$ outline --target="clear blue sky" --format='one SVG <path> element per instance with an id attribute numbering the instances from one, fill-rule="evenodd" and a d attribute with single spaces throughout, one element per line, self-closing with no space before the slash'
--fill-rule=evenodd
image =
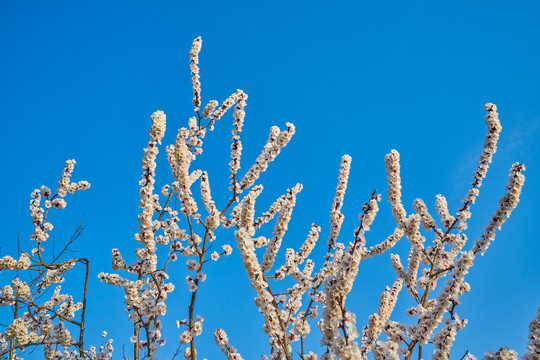
<path id="1" fill-rule="evenodd" d="M 200 58 L 203 103 L 212 99 L 221 101 L 232 92 L 250 83 L 244 138 L 244 171 L 257 155 L 267 137 L 269 126 L 294 122 L 298 134 L 261 179 L 265 189 L 260 201 L 267 204 L 297 182 L 304 183 L 283 248 L 299 246 L 313 221 L 323 227 L 322 239 L 327 238 L 329 214 L 341 155 L 352 155 L 352 170 L 343 212 L 346 216 L 342 235 L 352 234 L 361 205 L 377 186 L 386 200 L 385 154 L 395 148 L 401 153 L 404 202 L 410 212 L 412 200 L 421 196 L 432 210 L 436 194 L 443 193 L 454 211 L 465 195 L 481 149 L 485 132 L 483 104 L 497 103 L 503 128 L 498 152 L 473 211 L 468 236 L 476 240 L 503 193 L 509 167 L 517 161 L 527 164 L 527 179 L 520 204 L 484 257 L 477 260 L 468 277 L 472 290 L 457 311 L 470 322 L 458 337 L 451 357 L 458 360 L 467 349 L 477 356 L 505 345 L 524 353 L 529 323 L 540 304 L 539 252 L 537 207 L 540 200 L 540 161 L 539 157 L 540 106 L 540 4 L 536 1 L 461 1 L 445 2 L 419 1 L 296 1 L 191 1 L 2 2 L 0 6 L 0 157 L 4 206 L 0 207 L 0 255 L 15 254 L 17 233 L 24 247 L 31 248 L 28 238 L 32 231 L 28 210 L 29 192 L 45 183 L 55 189 L 65 159 L 77 159 L 74 179 L 90 181 L 91 189 L 68 198 L 68 209 L 53 216 L 56 238 L 67 238 L 84 215 L 86 232 L 73 248 L 92 260 L 87 341 L 98 344 L 102 329 L 115 339 L 115 358 L 121 358 L 123 344 L 129 344 L 130 324 L 124 311 L 122 290 L 98 283 L 97 273 L 110 270 L 110 249 L 117 246 L 129 257 L 136 246 L 138 187 L 142 149 L 146 144 L 152 111 L 163 110 L 168 118 L 166 144 L 172 142 L 176 131 L 192 115 L 188 55 L 193 38 L 203 36 L 203 48 Z M 233 256 L 208 265 L 208 279 L 202 286 L 196 312 L 206 317 L 199 354 L 210 359 L 224 358 L 214 344 L 211 331 L 222 326 L 245 359 L 255 359 L 268 349 L 261 318 L 252 302 L 253 296 L 236 250 Z M 394 277 L 389 255 L 364 262 L 348 302 L 361 327 L 377 308 L 379 294 Z M 207 147 L 199 165 L 208 170 L 217 204 L 226 202 L 231 118 L 229 114 L 206 139 Z M 183 263 L 176 263 L 177 289 L 169 299 L 169 311 L 164 333 L 169 343 L 159 354 L 164 359 L 175 351 L 179 334 L 173 322 L 186 317 L 188 292 L 183 279 L 187 272 Z M 389 206 L 384 200 L 367 242 L 377 243 L 393 229 Z M 165 159 L 161 156 L 159 185 L 170 180 Z M 216 241 L 233 244 L 232 232 L 222 232 Z M 402 313 L 409 303 L 405 292 L 395 311 Z M 406 258 L 406 242 L 394 249 Z M 313 348 L 318 350 L 318 332 L 315 326 Z"/>

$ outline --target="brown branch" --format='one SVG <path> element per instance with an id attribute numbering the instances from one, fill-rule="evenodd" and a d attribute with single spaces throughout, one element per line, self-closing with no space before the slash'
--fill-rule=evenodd
<path id="1" fill-rule="evenodd" d="M 196 297 L 199 283 L 199 279 L 195 278 L 194 283 L 197 287 L 192 293 L 190 301 L 190 304 L 188 308 L 189 315 L 188 322 L 188 327 L 191 331 L 194 325 L 194 319 L 193 319 Z M 209 230 L 207 227 L 203 240 L 203 246 L 202 251 L 199 256 L 199 269 L 196 271 L 200 273 L 204 264 L 204 259 L 206 252 L 207 241 L 208 241 Z M 195 338 L 193 337 L 190 343 L 191 353 L 191 359 L 196 360 L 195 347 Z"/>
<path id="2" fill-rule="evenodd" d="M 14 345 L 16 346 L 12 349 L 15 350 L 22 347 L 26 347 L 44 345 L 57 345 L 61 343 L 59 342 L 41 342 L 37 343 L 30 343 L 22 345 Z M 5 354 L 11 351 L 11 348 L 3 351 L 0 351 L 0 356 Z"/>
<path id="3" fill-rule="evenodd" d="M 267 290 L 270 294 L 272 297 L 272 304 L 274 307 L 276 311 L 276 315 L 279 321 L 281 327 L 284 334 L 283 339 L 278 338 L 278 342 L 279 341 L 287 359 L 288 360 L 292 360 L 292 356 L 290 354 L 288 349 L 287 328 L 283 322 L 283 321 L 280 315 L 280 311 L 277 302 L 275 301 L 275 297 L 271 290 L 269 283 L 264 279 L 267 285 Z"/>
<path id="4" fill-rule="evenodd" d="M 84 264 L 86 268 L 84 287 L 83 298 L 83 305 L 81 313 L 80 329 L 78 345 L 79 349 L 79 354 L 82 358 L 84 355 L 84 341 L 85 319 L 86 307 L 89 273 L 89 261 L 86 259 L 81 259 L 80 262 Z"/>
<path id="5" fill-rule="evenodd" d="M 346 345 L 348 345 L 348 335 L 346 330 L 345 319 L 346 315 L 346 310 L 344 305 L 342 296 L 340 294 L 337 299 L 342 313 L 341 325 L 340 326 L 344 335 Z"/>
<path id="6" fill-rule="evenodd" d="M 435 272 L 435 268 L 440 252 L 441 248 L 437 248 L 435 255 L 432 262 L 427 256 L 430 261 L 431 265 L 429 273 L 429 280 L 423 295 L 422 294 L 421 302 L 424 307 L 426 307 L 429 297 L 431 289 L 433 282 L 436 277 Z M 441 246 L 443 246 L 447 239 L 447 237 L 459 220 L 456 217 L 447 229 L 441 238 Z M 418 342 L 417 340 L 413 340 L 408 347 L 409 353 L 405 358 L 405 360 L 410 360 L 411 355 L 414 348 Z M 458 209 L 458 213 L 465 210 L 469 208 L 471 201 L 466 201 L 462 207 Z M 474 179 L 473 188 L 476 188 L 478 184 L 478 179 Z"/>
<path id="7" fill-rule="evenodd" d="M 13 358 L 15 347 L 15 340 L 13 339 L 10 340 L 9 355 L 9 360 L 12 360 Z M 14 315 L 13 319 L 16 320 L 18 316 L 19 303 L 17 301 L 15 304 L 14 311 Z"/>
<path id="8" fill-rule="evenodd" d="M 29 307 L 34 307 L 45 311 L 52 312 L 54 315 L 53 320 L 56 316 L 62 319 L 75 325 L 80 326 L 80 323 L 65 316 L 52 309 L 19 299 L 12 299 L 10 300 L 16 302 L 15 306 L 14 321 L 17 317 L 18 311 L 18 307 L 19 303 L 25 305 Z M 7 299 L 6 299 L 2 297 L 2 299 L 9 300 Z"/>

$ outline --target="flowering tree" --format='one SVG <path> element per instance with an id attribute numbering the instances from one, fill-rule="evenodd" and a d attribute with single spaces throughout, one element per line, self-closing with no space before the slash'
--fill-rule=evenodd
<path id="1" fill-rule="evenodd" d="M 301 248 L 284 250 L 284 263 L 276 263 L 302 184 L 290 188 L 267 209 L 260 209 L 256 202 L 263 189 L 257 180 L 294 136 L 295 126 L 287 122 L 285 130 L 272 126 L 267 141 L 256 160 L 242 176 L 239 172 L 243 147 L 240 136 L 244 122 L 247 94 L 239 89 L 220 104 L 213 99 L 202 108 L 198 58 L 203 40 L 196 38 L 190 52 L 194 113 L 185 127 L 179 129 L 174 143 L 165 148 L 173 180 L 157 191 L 155 187 L 157 154 L 166 130 L 166 116 L 161 110 L 153 113 L 148 144 L 144 150 L 139 196 L 139 228 L 134 237 L 136 261 L 126 262 L 119 249 L 112 249 L 112 273 L 100 272 L 101 282 L 122 288 L 125 294 L 125 308 L 132 322 L 133 359 L 158 359 L 160 347 L 167 341 L 162 333 L 162 319 L 167 313 L 167 296 L 176 288 L 171 279 L 186 269 L 172 264 L 184 256 L 188 274 L 185 279 L 190 293 L 186 317 L 178 321 L 180 345 L 186 359 L 197 359 L 197 338 L 203 331 L 203 317 L 197 313 L 197 292 L 206 279 L 205 264 L 230 255 L 234 247 L 230 244 L 213 244 L 218 227 L 229 229 L 230 238 L 241 255 L 246 272 L 270 347 L 262 359 L 368 359 L 410 359 L 415 350 L 420 360 L 426 355 L 423 346 L 432 343 L 431 359 L 448 359 L 456 335 L 468 322 L 457 314 L 461 295 L 471 290 L 464 278 L 479 255 L 484 255 L 502 225 L 517 205 L 524 181 L 524 165 L 516 163 L 511 167 L 506 191 L 480 238 L 468 243 L 467 220 L 494 154 L 501 129 L 496 106 L 485 104 L 487 133 L 473 181 L 456 214 L 451 214 L 444 196 L 438 195 L 435 202 L 436 220 L 422 199 L 414 200 L 412 213 L 407 212 L 401 200 L 400 155 L 393 149 L 385 158 L 388 183 L 387 196 L 396 222 L 384 241 L 374 244 L 366 239 L 377 214 L 382 196 L 375 190 L 362 207 L 354 233 L 339 236 L 345 216 L 341 213 L 352 159 L 347 155 L 342 156 L 337 186 L 331 210 L 329 237 L 323 245 L 327 254 L 321 260 L 309 256 L 319 240 L 320 226 L 313 223 Z M 105 332 L 99 349 L 84 343 L 89 261 L 84 258 L 68 258 L 69 247 L 82 232 L 82 224 L 59 253 L 46 254 L 46 242 L 53 227 L 49 219 L 49 211 L 65 208 L 67 194 L 90 188 L 87 181 L 71 182 L 75 161 L 68 159 L 55 193 L 45 185 L 31 193 L 30 210 L 34 231 L 31 238 L 37 245 L 31 251 L 21 250 L 16 257 L 0 257 L 0 271 L 13 271 L 8 284 L 0 288 L 1 321 L 10 320 L 0 325 L 0 356 L 18 360 L 27 350 L 41 347 L 45 359 L 107 359 L 112 357 L 113 347 Z M 391 256 L 396 279 L 380 296 L 379 309 L 358 329 L 356 315 L 347 300 L 362 262 L 391 250 L 399 240 L 410 245 L 405 263 L 397 253 Z M 202 153 L 205 136 L 231 108 L 233 113 L 231 148 L 229 202 L 217 205 L 212 198 L 208 172 L 195 167 L 197 157 Z M 65 273 L 79 263 L 86 268 L 81 294 L 63 294 L 61 288 Z M 540 311 L 531 323 L 526 360 L 538 359 L 540 355 Z M 243 359 L 234 346 L 230 345 L 225 329 L 213 329 L 216 344 L 228 359 Z M 391 316 L 400 294 L 411 297 L 416 305 L 407 310 L 408 323 L 392 321 Z M 518 355 L 507 347 L 486 354 L 485 359 L 514 359 Z M 321 348 L 308 350 L 304 340 L 309 336 L 320 336 Z M 272 237 L 257 235 L 259 228 L 274 221 Z M 317 318 L 318 331 L 310 331 Z M 476 359 L 471 353 L 464 359 Z"/>

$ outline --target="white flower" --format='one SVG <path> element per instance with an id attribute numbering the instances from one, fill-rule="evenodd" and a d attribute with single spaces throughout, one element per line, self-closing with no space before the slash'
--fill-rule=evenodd
<path id="1" fill-rule="evenodd" d="M 223 245 L 222 247 L 224 251 L 224 256 L 229 256 L 232 252 L 232 247 L 230 245 L 226 244 L 227 245 Z"/>
<path id="2" fill-rule="evenodd" d="M 42 186 L 40 189 L 41 195 L 46 198 L 49 198 L 51 195 L 51 189 L 45 186 Z"/>
<path id="3" fill-rule="evenodd" d="M 63 209 L 65 208 L 67 204 L 65 200 L 62 198 L 55 198 L 52 202 L 52 206 L 57 209 Z"/>
<path id="4" fill-rule="evenodd" d="M 218 106 L 218 102 L 214 100 L 211 100 L 205 107 L 203 111 L 203 118 L 209 118 L 213 112 L 216 107 Z"/>
<path id="5" fill-rule="evenodd" d="M 200 268 L 200 264 L 196 261 L 192 259 L 190 259 L 186 261 L 186 263 L 188 270 L 192 271 L 196 271 Z"/>
<path id="6" fill-rule="evenodd" d="M 189 330 L 185 330 L 180 336 L 180 343 L 186 345 L 184 344 L 188 344 L 191 341 L 193 337 L 190 331 Z"/>

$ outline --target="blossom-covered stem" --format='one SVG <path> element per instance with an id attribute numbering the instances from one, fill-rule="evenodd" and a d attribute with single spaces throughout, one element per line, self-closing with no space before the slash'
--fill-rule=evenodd
<path id="1" fill-rule="evenodd" d="M 134 324 L 134 335 L 135 339 L 134 346 L 134 360 L 139 360 L 140 356 L 139 355 L 139 348 L 140 336 L 139 327 Z M 139 319 L 141 318 L 141 315 L 140 315 L 138 310 L 136 309 L 133 311 L 136 312 Z M 138 279 L 139 280 L 143 279 L 142 278 L 141 272 L 139 270 Z"/>
<path id="2" fill-rule="evenodd" d="M 458 210 L 458 214 L 468 210 L 470 206 L 475 200 L 478 193 L 478 189 L 486 175 L 488 166 L 491 162 L 493 155 L 496 151 L 496 146 L 501 128 L 498 118 L 497 107 L 493 104 L 489 103 L 484 106 L 485 111 L 487 112 L 486 119 L 486 124 L 488 128 L 488 133 L 485 140 L 484 147 L 484 151 L 480 157 L 480 163 L 475 173 L 472 187 L 463 203 L 463 206 Z M 422 298 L 422 302 L 425 307 L 432 284 L 435 278 L 434 274 L 434 270 L 441 248 L 437 248 L 433 261 L 427 257 L 431 264 L 429 279 L 426 289 Z M 444 244 L 448 235 L 454 227 L 459 222 L 459 217 L 456 217 L 441 237 L 441 244 Z"/>
<path id="3" fill-rule="evenodd" d="M 535 318 L 530 322 L 529 329 L 529 333 L 527 346 L 528 352 L 522 356 L 522 360 L 532 360 L 540 358 L 540 307 L 539 307 Z"/>
<path id="4" fill-rule="evenodd" d="M 60 345 L 60 342 L 56 341 L 57 342 L 38 342 L 30 343 L 23 345 L 17 345 L 12 349 L 14 350 L 18 349 L 22 347 L 26 347 L 44 345 Z M 11 348 L 9 348 L 3 351 L 0 351 L 0 356 L 10 352 Z"/>
<path id="5" fill-rule="evenodd" d="M 224 353 L 228 360 L 244 360 L 240 354 L 237 351 L 235 347 L 229 344 L 227 335 L 223 329 L 218 328 L 214 332 L 214 337 L 216 344 L 220 347 L 222 352 Z"/>
<path id="6" fill-rule="evenodd" d="M 525 165 L 518 163 L 514 163 L 510 170 L 509 177 L 509 181 L 506 187 L 509 191 L 503 195 L 499 201 L 499 206 L 490 220 L 488 224 L 484 229 L 484 233 L 482 234 L 480 239 L 474 242 L 472 250 L 474 254 L 480 253 L 482 256 L 496 236 L 495 235 L 496 229 L 501 227 L 515 208 L 519 202 L 519 198 L 524 184 L 525 178 L 522 173 L 525 169 Z"/>
<path id="7" fill-rule="evenodd" d="M 370 200 L 365 204 L 367 204 L 364 209 L 363 212 L 362 216 L 366 216 L 371 210 L 374 210 L 371 205 L 372 204 L 371 200 L 378 200 L 377 189 L 375 186 L 375 188 L 371 195 Z M 355 231 L 355 238 L 354 243 L 352 249 L 352 254 L 353 256 L 356 249 L 358 247 L 356 246 L 359 241 L 361 241 L 361 236 L 359 236 L 363 233 L 364 227 L 364 223 L 362 220 L 360 226 Z"/>
<path id="8" fill-rule="evenodd" d="M 236 177 L 236 173 L 233 173 L 231 177 L 231 182 L 233 195 L 231 199 L 230 198 L 230 203 L 225 210 L 226 212 L 226 210 L 234 200 L 236 198 L 237 194 Z"/>
<path id="9" fill-rule="evenodd" d="M 40 226 L 43 231 L 44 229 L 44 225 L 47 221 L 47 218 L 50 207 L 45 210 L 45 213 L 42 221 Z M 45 263 L 44 262 L 41 255 L 41 241 L 38 241 L 38 256 L 41 263 Z M 58 194 L 55 194 L 51 199 L 51 200 L 55 198 Z"/>
<path id="10" fill-rule="evenodd" d="M 197 277 L 194 281 L 196 288 L 192 293 L 189 308 L 188 326 L 191 331 L 194 325 L 194 314 L 195 302 L 198 288 L 199 280 Z M 209 233 L 209 229 L 206 228 L 203 240 L 203 247 L 199 257 L 199 267 L 198 271 L 201 272 L 204 262 Z M 193 337 L 190 343 L 191 351 L 191 356 L 192 360 L 196 360 L 195 341 L 195 337 Z"/>
<path id="11" fill-rule="evenodd" d="M 366 328 L 365 335 L 363 335 L 362 346 L 361 352 L 364 357 L 380 335 L 383 330 L 383 326 L 389 319 L 393 311 L 397 301 L 397 298 L 404 284 L 404 279 L 402 276 L 398 275 L 391 288 L 388 288 L 381 294 L 379 306 L 377 313 L 373 314 L 369 318 L 368 326 Z"/>
<path id="12" fill-rule="evenodd" d="M 280 341 L 283 350 L 287 359 L 288 360 L 292 360 L 292 356 L 290 355 L 288 347 L 289 347 L 288 343 L 287 334 L 287 328 L 282 319 L 280 315 L 280 311 L 277 303 L 275 300 L 275 295 L 272 293 L 269 282 L 264 278 L 263 278 L 266 283 L 267 287 L 266 288 L 268 292 L 272 297 L 272 304 L 274 307 L 276 311 L 276 315 L 279 321 L 280 326 L 282 329 L 284 336 L 283 334 L 283 339 L 277 339 Z"/>
<path id="13" fill-rule="evenodd" d="M 426 307 L 429 296 L 433 282 L 436 278 L 435 267 L 437 262 L 437 258 L 438 258 L 440 254 L 441 248 L 437 248 L 435 255 L 431 260 L 429 256 L 426 256 L 430 263 L 430 268 L 428 284 L 426 285 L 426 289 L 421 299 L 421 304 Z M 450 225 L 442 236 L 441 239 L 442 246 L 446 241 L 449 234 L 453 229 L 458 222 L 457 217 Z M 470 201 L 466 201 L 462 207 L 457 211 L 459 212 L 463 211 L 469 207 Z M 439 273 L 439 271 L 436 272 Z"/>
<path id="14" fill-rule="evenodd" d="M 237 184 L 236 179 L 236 175 L 240 167 L 240 161 L 242 150 L 242 144 L 240 140 L 240 134 L 242 131 L 245 115 L 244 107 L 246 106 L 247 93 L 246 95 L 242 90 L 237 90 L 237 101 L 234 110 L 233 117 L 234 119 L 233 124 L 234 128 L 232 132 L 231 157 L 231 161 L 229 164 L 231 172 L 231 176 L 230 189 L 236 192 Z"/>
<path id="15" fill-rule="evenodd" d="M 430 268 L 428 284 L 426 285 L 426 289 L 421 299 L 421 304 L 426 307 L 429 296 L 433 282 L 436 277 L 435 272 L 435 268 L 440 252 L 441 248 L 437 248 L 435 255 L 431 260 L 428 255 L 427 257 L 430 263 Z M 447 239 L 448 234 L 453 230 L 454 226 L 458 223 L 457 217 L 450 225 L 441 238 L 441 244 L 443 244 Z M 459 212 L 463 211 L 469 204 L 468 200 L 458 211 Z"/>
<path id="16" fill-rule="evenodd" d="M 521 164 L 517 163 L 512 166 L 510 171 L 509 182 L 506 188 L 509 192 L 503 196 L 499 202 L 499 207 L 486 229 L 484 234 L 482 240 L 488 238 L 492 240 L 494 236 L 495 229 L 503 224 L 507 215 L 508 217 L 519 201 L 519 196 L 525 179 L 522 173 L 526 168 Z M 431 288 L 431 286 L 438 274 L 444 271 L 439 270 L 435 271 L 435 265 L 441 248 L 437 250 L 429 272 L 429 280 L 422 298 L 422 305 L 426 308 Z M 483 253 L 489 245 L 489 242 L 485 243 L 479 240 L 475 242 L 471 253 L 473 257 L 478 253 Z M 413 350 L 419 340 L 413 340 L 409 346 L 409 354 L 404 360 L 409 360 Z M 441 243 L 445 241 L 448 234 L 457 223 L 457 219 L 455 219 L 445 233 Z M 469 201 L 465 201 L 464 208 L 468 205 Z M 450 269 L 442 269 L 445 271 Z"/>
<path id="17" fill-rule="evenodd" d="M 164 206 L 163 207 L 162 211 L 161 211 L 157 221 L 161 221 L 166 211 L 165 210 L 167 207 L 171 199 L 174 192 L 170 192 Z M 161 286 L 164 280 L 163 278 L 158 282 L 153 275 L 152 273 L 151 275 L 154 282 L 158 288 L 158 295 L 156 298 L 156 304 L 161 294 L 161 290 L 160 286 Z M 164 272 L 170 259 L 170 254 L 164 266 Z M 157 229 L 156 227 L 152 232 L 156 233 Z"/>
<path id="18" fill-rule="evenodd" d="M 341 226 L 344 220 L 344 215 L 340 212 L 343 205 L 344 197 L 347 188 L 352 158 L 348 155 L 344 155 L 341 159 L 338 181 L 331 210 L 330 227 L 330 232 L 329 239 L 327 243 L 329 251 L 330 252 L 334 247 L 341 229 Z"/>
<path id="19" fill-rule="evenodd" d="M 197 287 L 192 293 L 188 310 L 189 311 L 188 318 L 188 326 L 191 330 L 194 324 L 194 312 L 195 304 L 199 281 L 199 279 L 195 278 L 194 283 Z M 201 252 L 199 256 L 199 267 L 198 271 L 201 271 L 202 267 L 205 262 L 205 256 L 207 248 L 208 238 L 210 229 L 206 228 L 203 240 L 203 247 Z M 191 354 L 191 358 L 194 360 L 196 359 L 195 345 L 195 338 L 193 338 L 190 343 Z M 233 197 L 226 206 L 220 213 L 220 216 L 222 216 L 232 204 L 236 198 L 236 191 L 234 191 Z M 188 222 L 190 230 L 190 234 L 193 235 L 193 231 L 190 218 L 188 215 Z M 168 263 L 169 259 L 165 265 L 164 270 L 165 270 Z"/>
<path id="20" fill-rule="evenodd" d="M 52 261 L 52 264 L 46 264 L 42 263 L 38 265 L 40 265 L 47 269 L 52 270 L 61 268 L 61 266 L 66 264 L 71 263 L 79 262 L 85 265 L 86 269 L 85 273 L 85 277 L 83 293 L 83 304 L 81 310 L 81 318 L 80 322 L 70 319 L 60 314 L 51 308 L 39 306 L 35 304 L 25 302 L 19 299 L 16 299 L 17 302 L 15 306 L 18 308 L 19 304 L 17 303 L 19 302 L 23 303 L 28 306 L 32 306 L 49 312 L 52 312 L 55 316 L 60 318 L 79 327 L 79 338 L 76 344 L 79 351 L 79 354 L 82 358 L 84 355 L 84 330 L 86 307 L 88 285 L 89 275 L 89 260 L 85 258 L 81 258 L 68 260 L 60 263 L 54 264 L 56 260 L 61 254 Z"/>
<path id="21" fill-rule="evenodd" d="M 167 207 L 171 199 L 173 194 L 174 194 L 174 191 L 171 191 L 169 194 L 164 206 L 163 207 L 162 212 L 161 210 L 160 214 L 158 218 L 158 221 L 161 221 L 166 211 L 165 210 Z M 158 229 L 154 229 L 154 234 L 157 230 Z"/>
<path id="22" fill-rule="evenodd" d="M 356 249 L 357 242 L 361 240 L 360 237 L 361 232 L 364 230 L 364 222 L 361 222 L 359 227 L 355 231 L 355 239 L 354 244 L 352 248 L 352 254 L 353 256 Z M 372 210 L 371 205 L 371 201 L 368 201 L 363 209 L 363 216 L 365 216 Z M 314 302 L 315 302 L 314 297 L 311 297 L 307 307 L 304 313 L 309 314 Z M 318 284 L 311 289 L 313 294 L 317 294 L 318 290 L 323 283 L 321 280 Z M 371 195 L 370 200 L 376 200 L 378 197 L 377 193 L 377 188 L 375 188 Z M 327 258 L 329 258 L 331 247 L 329 247 L 328 251 Z M 307 322 L 307 317 L 302 320 Z M 304 354 L 302 351 L 302 355 Z"/>
<path id="23" fill-rule="evenodd" d="M 13 300 L 10 300 L 15 302 L 15 311 L 14 318 L 15 320 L 17 315 L 19 304 L 19 303 L 25 305 L 29 307 L 34 307 L 38 309 L 50 312 L 54 314 L 55 316 L 60 318 L 75 325 L 80 326 L 80 323 L 74 320 L 68 318 L 60 314 L 54 310 L 49 308 L 37 305 L 30 302 L 27 302 L 21 299 L 11 299 Z"/>
<path id="24" fill-rule="evenodd" d="M 421 303 L 424 308 L 427 304 L 427 300 L 428 300 L 431 287 L 433 271 L 433 263 L 432 265 L 429 277 L 430 279 L 421 300 Z M 418 342 L 418 340 L 412 340 L 408 347 L 409 354 L 405 357 L 405 360 L 410 360 L 411 355 L 412 357 L 412 352 Z"/>
<path id="25" fill-rule="evenodd" d="M 402 228 L 407 215 L 401 200 L 402 195 L 401 191 L 400 162 L 400 154 L 395 150 L 391 150 L 391 152 L 385 156 L 385 161 L 387 172 L 388 194 L 388 199 L 391 204 L 392 213 L 398 226 Z"/>
<path id="26" fill-rule="evenodd" d="M 342 314 L 341 324 L 340 326 L 344 335 L 346 345 L 348 345 L 348 335 L 346 329 L 346 323 L 345 325 L 346 320 L 345 318 L 346 314 L 346 310 L 343 302 L 343 298 L 341 296 L 337 298 Z"/>
<path id="27" fill-rule="evenodd" d="M 193 42 L 192 47 L 190 53 L 190 63 L 192 87 L 193 91 L 193 98 L 192 102 L 194 107 L 195 112 L 198 112 L 201 104 L 201 87 L 198 64 L 199 60 L 198 56 L 201 49 L 202 41 L 201 37 L 197 37 Z"/>
<path id="28" fill-rule="evenodd" d="M 295 132 L 295 126 L 291 123 L 286 123 L 287 129 L 282 131 L 276 126 L 273 126 L 270 131 L 269 137 L 266 144 L 254 163 L 246 173 L 240 182 L 240 191 L 250 188 L 260 176 L 262 172 L 266 171 L 270 162 L 274 161 L 284 147 L 288 144 Z"/>
<path id="29" fill-rule="evenodd" d="M 15 347 L 15 339 L 11 339 L 10 341 L 9 360 L 12 360 L 13 358 Z M 17 301 L 14 306 L 14 313 L 13 320 L 16 320 L 18 316 L 19 303 Z"/>

